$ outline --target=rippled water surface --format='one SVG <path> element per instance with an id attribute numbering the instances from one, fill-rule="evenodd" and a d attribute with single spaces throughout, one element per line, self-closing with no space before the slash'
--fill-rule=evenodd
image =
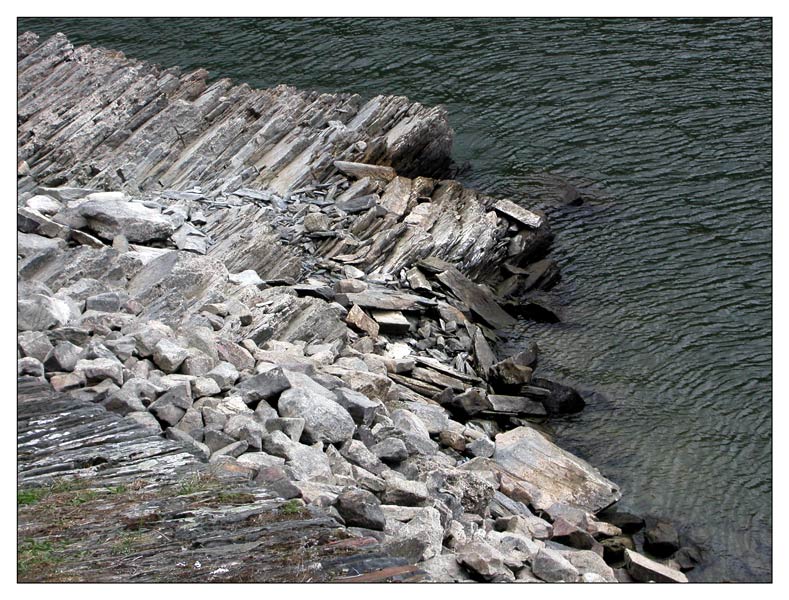
<path id="1" fill-rule="evenodd" d="M 445 20 L 309 19 L 299 20 L 25 19 L 18 26 L 46 35 L 62 30 L 74 42 L 108 46 L 167 66 L 206 67 L 216 76 L 229 76 L 260 87 L 283 83 L 325 91 L 401 94 L 427 104 L 446 104 L 456 135 L 454 157 L 472 167 L 462 178 L 467 185 L 548 209 L 556 236 L 553 254 L 563 268 L 563 282 L 554 290 L 565 314 L 561 325 L 523 324 L 507 343 L 509 351 L 531 338 L 540 344 L 542 372 L 596 393 L 584 413 L 556 424 L 559 442 L 590 460 L 624 488 L 624 508 L 670 518 L 706 549 L 706 567 L 691 574 L 693 580 L 766 580 L 772 578 L 771 459 L 771 22 L 767 20 L 591 20 L 569 19 Z M 557 199 L 565 181 L 576 185 L 593 200 L 579 208 L 558 207 Z"/>

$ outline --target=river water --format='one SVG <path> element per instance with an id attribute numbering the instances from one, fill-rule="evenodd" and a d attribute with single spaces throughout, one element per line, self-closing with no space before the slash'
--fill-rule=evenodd
<path id="1" fill-rule="evenodd" d="M 624 509 L 669 518 L 705 549 L 705 567 L 690 573 L 695 581 L 762 581 L 772 579 L 771 202 L 772 25 L 770 19 L 596 19 L 397 19 L 20 19 L 17 28 L 47 35 L 62 30 L 73 42 L 107 46 L 167 66 L 200 67 L 262 88 L 282 83 L 324 91 L 401 94 L 426 104 L 445 104 L 456 135 L 454 158 L 471 166 L 460 178 L 467 185 L 547 210 L 556 236 L 552 255 L 562 266 L 563 280 L 554 290 L 565 320 L 559 325 L 520 324 L 502 348 L 515 351 L 527 340 L 536 340 L 541 350 L 540 371 L 588 392 L 589 405 L 582 414 L 554 423 L 559 443 L 582 455 L 622 486 Z M 565 183 L 576 185 L 589 200 L 581 207 L 561 207 L 558 199 Z"/>

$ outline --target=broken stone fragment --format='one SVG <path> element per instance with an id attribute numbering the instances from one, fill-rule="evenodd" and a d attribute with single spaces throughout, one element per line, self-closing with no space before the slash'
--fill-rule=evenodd
<path id="1" fill-rule="evenodd" d="M 682 572 L 661 564 L 629 549 L 625 549 L 625 555 L 626 567 L 627 571 L 633 579 L 639 582 L 674 583 L 687 583 L 688 579 Z"/>
<path id="2" fill-rule="evenodd" d="M 249 269 L 239 273 L 229 274 L 228 279 L 232 283 L 245 286 L 247 285 L 256 286 L 264 283 L 255 270 Z"/>
<path id="3" fill-rule="evenodd" d="M 71 312 L 67 303 L 60 299 L 39 294 L 32 295 L 18 298 L 17 305 L 17 330 L 22 331 L 43 331 L 53 328 L 67 325 L 71 318 Z"/>
<path id="4" fill-rule="evenodd" d="M 337 498 L 336 506 L 346 525 L 382 531 L 384 530 L 386 520 L 379 501 L 373 494 L 367 491 L 358 489 L 350 489 L 341 493 Z"/>
<path id="5" fill-rule="evenodd" d="M 169 339 L 163 338 L 158 341 L 153 349 L 153 360 L 156 365 L 166 373 L 175 373 L 189 354 L 187 349 Z"/>
<path id="6" fill-rule="evenodd" d="M 489 544 L 481 540 L 475 540 L 458 549 L 456 561 L 485 581 L 494 582 L 510 582 L 515 580 L 513 573 L 505 564 L 505 556 Z"/>
<path id="7" fill-rule="evenodd" d="M 142 203 L 109 199 L 94 198 L 81 203 L 77 209 L 77 214 L 86 220 L 88 228 L 104 239 L 111 240 L 118 235 L 124 235 L 127 240 L 133 243 L 145 243 L 169 238 L 175 230 L 172 220 L 155 209 L 146 207 Z"/>
<path id="8" fill-rule="evenodd" d="M 354 304 L 349 311 L 346 317 L 346 322 L 363 332 L 368 334 L 373 339 L 377 338 L 379 331 L 379 324 L 365 313 L 358 305 Z"/>
<path id="9" fill-rule="evenodd" d="M 546 548 L 541 548 L 532 562 L 531 568 L 534 575 L 544 581 L 549 582 L 576 582 L 580 575 L 577 569 L 566 559 L 559 552 Z"/>
<path id="10" fill-rule="evenodd" d="M 352 437 L 355 430 L 355 424 L 350 414 L 345 409 L 332 399 L 308 389 L 300 388 L 290 388 L 281 393 L 278 403 L 278 412 L 283 417 L 300 417 L 305 420 L 304 431 L 304 436 L 308 443 L 321 442 L 340 443 Z"/>

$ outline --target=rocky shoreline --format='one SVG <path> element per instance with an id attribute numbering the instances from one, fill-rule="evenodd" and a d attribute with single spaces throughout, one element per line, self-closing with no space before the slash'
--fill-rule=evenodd
<path id="1" fill-rule="evenodd" d="M 552 315 L 538 294 L 556 281 L 558 268 L 546 255 L 552 237 L 545 215 L 505 199 L 494 199 L 441 178 L 449 166 L 452 134 L 443 111 L 387 95 L 364 102 L 357 95 L 308 93 L 285 86 L 260 91 L 224 79 L 208 84 L 204 70 L 186 74 L 126 58 L 118 51 L 72 46 L 61 33 L 43 42 L 28 32 L 18 37 L 18 374 L 22 381 L 38 381 L 82 404 L 100 407 L 153 436 L 167 438 L 210 467 L 213 475 L 322 512 L 352 537 L 377 540 L 383 553 L 415 566 L 430 581 L 682 581 L 697 558 L 665 523 L 647 530 L 643 546 L 652 558 L 637 551 L 631 535 L 645 526 L 642 519 L 610 509 L 621 497 L 618 487 L 586 462 L 551 442 L 542 425 L 554 415 L 582 411 L 584 401 L 573 389 L 536 375 L 539 351 L 535 344 L 513 357 L 496 355 L 496 333 L 525 315 Z M 50 485 L 55 478 L 91 478 L 106 464 L 39 464 L 26 462 L 21 487 Z"/>

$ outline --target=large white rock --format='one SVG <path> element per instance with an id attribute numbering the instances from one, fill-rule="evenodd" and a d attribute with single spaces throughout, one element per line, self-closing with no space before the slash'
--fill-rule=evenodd
<path id="1" fill-rule="evenodd" d="M 549 506 L 553 503 L 569 504 L 593 513 L 606 507 L 620 499 L 621 495 L 618 486 L 603 476 L 600 472 L 585 461 L 563 450 L 548 440 L 537 431 L 529 427 L 520 427 L 496 436 L 496 448 L 491 460 L 541 492 L 540 503 Z"/>
<path id="2" fill-rule="evenodd" d="M 138 243 L 166 239 L 174 233 L 175 229 L 171 220 L 156 209 L 149 208 L 140 203 L 111 199 L 92 198 L 81 204 L 77 209 L 80 216 L 86 219 L 89 228 L 105 239 L 112 239 L 118 235 L 124 235 L 129 242 Z"/>
<path id="3" fill-rule="evenodd" d="M 355 429 L 355 424 L 350 414 L 336 402 L 310 389 L 302 388 L 291 388 L 282 392 L 279 399 L 278 406 L 279 414 L 283 417 L 300 417 L 305 420 L 304 434 L 308 442 L 326 442 L 333 443 L 344 442 L 353 436 Z"/>

